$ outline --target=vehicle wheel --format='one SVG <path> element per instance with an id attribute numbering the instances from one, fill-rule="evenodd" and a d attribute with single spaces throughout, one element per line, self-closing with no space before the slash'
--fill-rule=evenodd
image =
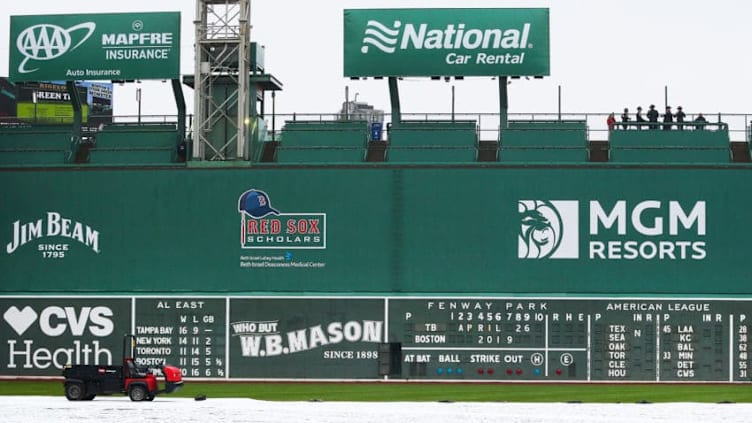
<path id="1" fill-rule="evenodd" d="M 82 384 L 78 383 L 70 383 L 65 385 L 65 395 L 67 399 L 71 401 L 75 401 L 84 399 L 84 388 Z"/>
<path id="2" fill-rule="evenodd" d="M 142 401 L 148 398 L 148 393 L 146 389 L 143 385 L 136 385 L 130 387 L 129 392 L 129 396 L 132 401 Z"/>
<path id="3" fill-rule="evenodd" d="M 153 401 L 155 397 L 154 395 L 150 395 L 145 399 L 148 401 Z"/>

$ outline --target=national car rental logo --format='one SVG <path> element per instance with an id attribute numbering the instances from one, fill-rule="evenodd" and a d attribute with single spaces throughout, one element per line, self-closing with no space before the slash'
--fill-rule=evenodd
<path id="1" fill-rule="evenodd" d="M 367 55 L 370 45 L 385 53 L 393 53 L 396 48 L 400 32 L 400 28 L 402 24 L 400 21 L 394 21 L 394 29 L 392 29 L 375 20 L 369 20 L 367 24 L 362 42 L 361 52 Z"/>
<path id="2" fill-rule="evenodd" d="M 579 259 L 579 201 L 520 200 L 517 205 L 520 218 L 520 228 L 518 236 L 518 259 Z"/>

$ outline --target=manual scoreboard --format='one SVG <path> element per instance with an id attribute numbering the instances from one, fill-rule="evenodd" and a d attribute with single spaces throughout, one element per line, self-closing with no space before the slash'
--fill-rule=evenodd
<path id="1" fill-rule="evenodd" d="M 138 364 L 157 368 L 163 361 L 180 367 L 185 377 L 210 379 L 355 380 L 411 379 L 429 380 L 581 382 L 749 382 L 749 317 L 752 301 L 747 299 L 500 297 L 196 297 L 159 296 L 81 297 L 0 297 L 3 320 L 0 326 L 0 376 L 58 376 L 65 364 L 111 364 L 120 361 L 122 336 L 128 332 L 136 335 Z"/>
<path id="2" fill-rule="evenodd" d="M 625 299 L 430 299 L 390 300 L 390 341 L 400 341 L 404 357 L 403 376 L 410 378 L 468 378 L 488 380 L 619 381 L 673 382 L 688 381 L 748 381 L 748 315 L 749 303 L 745 301 L 728 301 Z"/>

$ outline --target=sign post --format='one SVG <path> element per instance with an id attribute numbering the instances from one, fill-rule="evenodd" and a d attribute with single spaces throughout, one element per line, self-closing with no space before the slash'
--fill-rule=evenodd
<path id="1" fill-rule="evenodd" d="M 137 88 L 136 93 L 136 98 L 138 105 L 138 123 L 140 126 L 141 122 L 141 88 Z"/>

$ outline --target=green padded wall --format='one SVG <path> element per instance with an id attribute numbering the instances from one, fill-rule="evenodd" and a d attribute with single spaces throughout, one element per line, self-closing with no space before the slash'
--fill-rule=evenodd
<path id="1" fill-rule="evenodd" d="M 0 256 L 4 292 L 141 292 L 396 293 L 556 293 L 749 294 L 749 275 L 745 267 L 752 231 L 739 223 L 739 211 L 752 206 L 748 192 L 752 168 L 745 166 L 633 166 L 589 165 L 507 166 L 500 163 L 447 166 L 433 164 L 316 166 L 272 165 L 249 168 L 57 169 L 0 169 L 0 240 L 5 249 Z M 253 190 L 255 203 L 242 199 Z"/>
<path id="2" fill-rule="evenodd" d="M 458 162 L 475 162 L 477 155 L 477 145 L 478 141 L 477 126 L 476 121 L 403 121 L 398 124 L 393 125 L 388 134 L 389 140 L 389 147 L 387 151 L 387 162 L 443 162 L 447 163 Z"/>
<path id="3" fill-rule="evenodd" d="M 587 161 L 588 157 L 587 142 L 588 142 L 586 121 L 509 121 L 507 129 L 501 130 L 499 160 L 503 162 L 546 162 L 550 163 L 563 162 L 575 162 L 582 163 Z"/>
<path id="4" fill-rule="evenodd" d="M 609 134 L 610 152 L 610 160 L 614 162 L 634 163 L 728 163 L 730 159 L 728 129 L 685 130 L 681 131 L 676 130 L 666 131 L 660 130 L 619 130 L 613 131 Z"/>
<path id="5" fill-rule="evenodd" d="M 343 162 L 348 163 L 364 161 L 366 144 L 370 130 L 366 121 L 287 121 L 282 131 L 282 140 L 277 149 L 276 157 L 279 163 L 310 163 Z"/>

